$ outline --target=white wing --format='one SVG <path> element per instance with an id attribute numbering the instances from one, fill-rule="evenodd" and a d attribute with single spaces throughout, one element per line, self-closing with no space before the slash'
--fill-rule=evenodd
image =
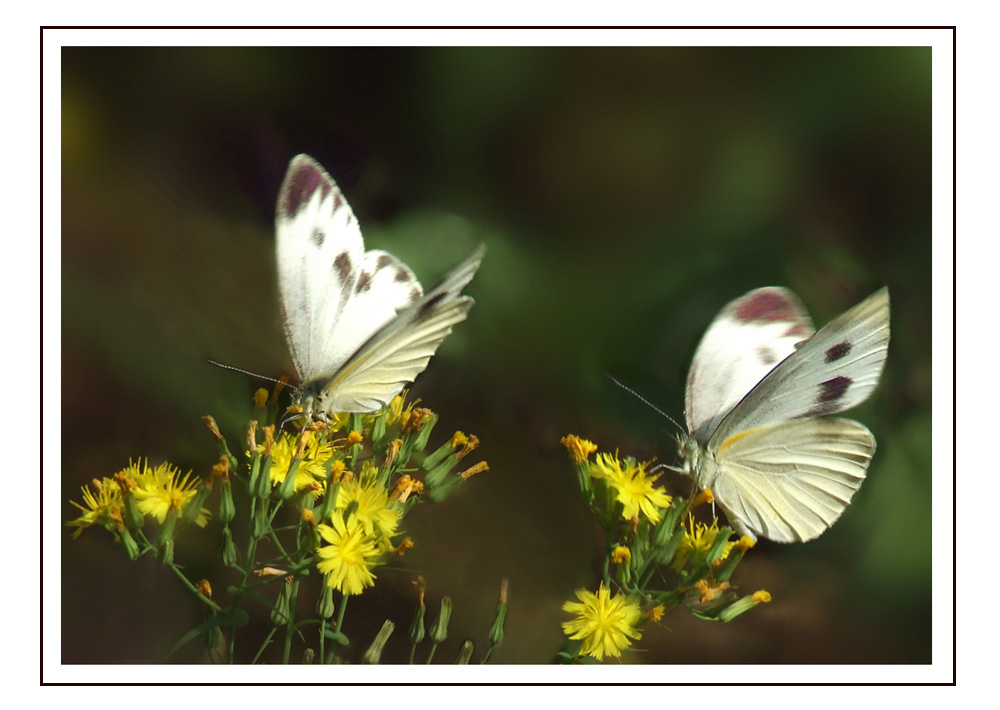
<path id="1" fill-rule="evenodd" d="M 474 302 L 470 296 L 460 296 L 460 291 L 475 275 L 486 249 L 481 246 L 447 274 L 441 282 L 371 337 L 329 381 L 323 382 L 315 401 L 315 408 L 321 412 L 375 411 L 388 404 L 403 387 L 425 369 L 430 358 L 455 324 L 463 321 Z"/>
<path id="2" fill-rule="evenodd" d="M 889 337 L 889 297 L 887 288 L 883 288 L 829 323 L 778 365 L 746 395 L 722 421 L 712 435 L 707 447 L 709 451 L 721 451 L 729 439 L 747 430 L 786 420 L 819 416 L 845 410 L 864 402 L 877 385 L 886 360 Z"/>
<path id="3" fill-rule="evenodd" d="M 855 421 L 837 418 L 813 418 L 772 424 L 738 434 L 723 444 L 715 455 L 715 480 L 710 485 L 715 499 L 726 513 L 730 522 L 737 531 L 755 538 L 760 535 L 779 542 L 807 541 L 817 537 L 837 520 L 863 481 L 876 445 L 874 438 L 867 428 Z"/>
<path id="4" fill-rule="evenodd" d="M 307 382 L 338 371 L 353 353 L 401 310 L 421 297 L 422 290 L 411 270 L 390 254 L 378 250 L 366 252 L 355 216 L 336 184 L 318 163 L 309 156 L 299 155 L 291 161 L 279 193 L 276 215 L 276 241 L 278 278 L 286 335 L 293 361 L 301 380 Z"/>
<path id="5" fill-rule="evenodd" d="M 754 290 L 731 302 L 720 312 L 704 335 L 694 355 L 687 381 L 685 414 L 689 432 L 701 442 L 705 443 L 722 420 L 758 382 L 780 362 L 793 353 L 798 345 L 813 335 L 813 328 L 810 318 L 794 293 L 784 288 L 769 287 Z"/>

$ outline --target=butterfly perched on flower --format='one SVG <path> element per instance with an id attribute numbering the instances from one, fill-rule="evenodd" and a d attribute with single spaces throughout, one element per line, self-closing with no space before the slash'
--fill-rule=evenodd
<path id="1" fill-rule="evenodd" d="M 889 294 L 884 287 L 816 332 L 799 299 L 788 289 L 770 287 L 754 290 L 728 304 L 712 322 L 696 350 L 687 379 L 685 416 L 688 432 L 679 439 L 684 472 L 691 476 L 700 489 L 709 488 L 736 531 L 755 538 L 759 535 L 780 542 L 808 541 L 820 535 L 838 519 L 863 481 L 877 443 L 868 428 L 853 420 L 828 416 L 853 407 L 866 400 L 877 385 L 886 360 L 889 338 Z"/>
<path id="2" fill-rule="evenodd" d="M 307 417 L 323 419 L 336 412 L 374 412 L 386 405 L 427 366 L 429 360 L 455 325 L 464 320 L 475 301 L 461 292 L 479 268 L 485 249 L 482 245 L 446 274 L 439 283 L 425 293 L 410 268 L 384 250 L 366 251 L 356 217 L 335 182 L 313 158 L 300 154 L 291 161 L 280 190 L 276 209 L 276 244 L 278 279 L 286 338 L 301 384 L 292 403 Z"/>

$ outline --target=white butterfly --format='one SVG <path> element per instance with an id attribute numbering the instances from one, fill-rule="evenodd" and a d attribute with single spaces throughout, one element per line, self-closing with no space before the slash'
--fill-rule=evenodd
<path id="1" fill-rule="evenodd" d="M 759 535 L 782 543 L 815 539 L 838 519 L 861 484 L 877 444 L 866 426 L 848 419 L 823 417 L 861 404 L 877 385 L 886 359 L 889 337 L 889 294 L 884 287 L 813 334 L 813 325 L 797 297 L 785 288 L 756 289 L 729 303 L 712 322 L 696 351 L 688 377 L 685 410 L 688 435 L 681 438 L 682 471 L 691 476 L 700 489 L 709 488 L 736 531 L 754 538 Z"/>
<path id="2" fill-rule="evenodd" d="M 301 384 L 294 402 L 306 416 L 323 419 L 336 412 L 374 412 L 386 405 L 427 366 L 429 360 L 454 325 L 464 320 L 475 301 L 459 294 L 479 268 L 485 250 L 482 245 L 425 294 L 411 270 L 391 254 L 379 250 L 365 251 L 360 229 L 353 213 L 335 182 L 315 160 L 305 154 L 292 159 L 279 192 L 276 214 L 276 242 L 278 279 L 287 341 Z"/>

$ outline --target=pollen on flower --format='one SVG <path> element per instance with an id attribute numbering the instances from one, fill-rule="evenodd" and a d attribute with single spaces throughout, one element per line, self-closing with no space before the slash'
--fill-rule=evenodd
<path id="1" fill-rule="evenodd" d="M 358 444 L 363 441 L 363 436 L 361 432 L 356 430 L 351 430 L 348 435 L 345 446 L 350 446 Z"/>
<path id="2" fill-rule="evenodd" d="M 590 454 L 594 453 L 598 449 L 597 445 L 592 442 L 573 435 L 566 435 L 560 441 L 566 448 L 572 460 L 577 463 L 582 463 L 588 459 Z"/>
<path id="3" fill-rule="evenodd" d="M 460 431 L 456 431 L 449 442 L 454 450 L 465 445 L 468 441 L 468 437 L 464 433 Z"/>
<path id="4" fill-rule="evenodd" d="M 744 552 L 754 547 L 756 543 L 754 539 L 747 535 L 743 535 L 734 545 L 734 549 L 740 551 Z"/>
<path id="5" fill-rule="evenodd" d="M 664 607 L 662 604 L 654 607 L 645 613 L 644 618 L 647 620 L 655 622 L 659 622 L 662 618 L 664 614 Z"/>

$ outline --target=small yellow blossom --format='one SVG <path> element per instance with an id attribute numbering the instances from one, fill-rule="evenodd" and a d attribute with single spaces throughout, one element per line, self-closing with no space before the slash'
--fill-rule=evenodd
<path id="1" fill-rule="evenodd" d="M 402 516 L 402 508 L 390 502 L 387 490 L 366 475 L 356 479 L 342 482 L 336 504 L 336 510 L 344 510 L 352 503 L 358 504 L 354 518 L 363 528 L 367 536 L 389 538 L 396 534 L 396 528 Z"/>
<path id="2" fill-rule="evenodd" d="M 180 470 L 165 461 L 154 469 L 145 464 L 144 471 L 134 476 L 136 487 L 134 494 L 138 509 L 144 514 L 155 518 L 162 524 L 171 510 L 181 511 L 196 495 L 200 482 L 197 478 L 191 479 L 191 472 L 181 475 Z M 208 509 L 202 508 L 195 522 L 201 527 L 206 526 L 209 515 Z"/>
<path id="3" fill-rule="evenodd" d="M 592 477 L 606 480 L 616 491 L 618 500 L 623 506 L 622 517 L 627 520 L 637 516 L 640 511 L 655 525 L 661 518 L 660 509 L 669 508 L 672 498 L 661 489 L 653 485 L 660 476 L 647 477 L 645 470 L 650 462 L 638 463 L 631 459 L 626 459 L 623 466 L 616 456 L 602 453 L 597 455 L 595 462 L 591 464 L 590 472 Z"/>
<path id="4" fill-rule="evenodd" d="M 270 479 L 273 486 L 279 486 L 285 479 L 294 457 L 301 451 L 301 460 L 295 475 L 295 491 L 309 490 L 317 498 L 325 489 L 325 481 L 327 476 L 324 465 L 332 457 L 334 448 L 332 444 L 306 431 L 299 436 L 284 432 L 272 447 L 272 465 L 270 471 Z M 305 437 L 304 444 L 301 437 Z"/>
<path id="5" fill-rule="evenodd" d="M 646 621 L 658 622 L 662 619 L 665 609 L 663 604 L 654 607 L 645 613 L 643 617 Z"/>
<path id="6" fill-rule="evenodd" d="M 631 561 L 631 552 L 629 548 L 618 544 L 612 552 L 611 559 L 615 564 L 627 563 Z"/>
<path id="7" fill-rule="evenodd" d="M 259 388 L 254 394 L 253 399 L 255 407 L 261 408 L 265 406 L 268 400 L 269 396 L 269 392 L 264 388 Z"/>
<path id="8" fill-rule="evenodd" d="M 353 430 L 349 432 L 345 446 L 345 447 L 355 445 L 361 443 L 363 440 L 363 434 L 359 431 Z"/>
<path id="9" fill-rule="evenodd" d="M 376 545 L 375 540 L 366 535 L 364 528 L 353 514 L 346 521 L 341 513 L 337 512 L 332 517 L 332 526 L 322 525 L 316 526 L 319 533 L 328 544 L 321 546 L 317 552 L 319 559 L 317 566 L 320 572 L 326 574 L 326 584 L 344 594 L 356 595 L 362 593 L 365 588 L 373 586 L 376 578 L 372 571 L 380 554 Z"/>
<path id="10" fill-rule="evenodd" d="M 582 640 L 581 653 L 603 661 L 604 656 L 620 657 L 621 651 L 631 645 L 631 639 L 638 639 L 642 637 L 637 627 L 642 617 L 640 606 L 619 592 L 611 599 L 609 589 L 602 584 L 596 595 L 585 589 L 575 591 L 579 602 L 566 601 L 561 609 L 576 616 L 573 620 L 561 623 L 564 631 L 571 640 Z"/>
<path id="11" fill-rule="evenodd" d="M 74 528 L 73 539 L 77 539 L 85 528 L 95 525 L 107 525 L 112 522 L 117 528 L 117 521 L 121 519 L 121 508 L 123 501 L 119 485 L 112 479 L 105 478 L 101 481 L 94 481 L 91 487 L 82 487 L 83 505 L 74 501 L 70 503 L 84 512 L 81 516 L 66 523 L 68 527 Z"/>
<path id="12" fill-rule="evenodd" d="M 752 596 L 752 600 L 755 604 L 760 603 L 768 603 L 771 601 L 771 597 L 770 593 L 765 590 L 757 590 Z"/>
<path id="13" fill-rule="evenodd" d="M 710 504 L 715 500 L 711 490 L 709 488 L 705 488 L 693 499 L 690 507 L 691 509 L 704 504 Z"/>
<path id="14" fill-rule="evenodd" d="M 673 566 L 675 570 L 680 571 L 688 564 L 689 560 L 693 558 L 696 564 L 704 561 L 705 556 L 714 544 L 719 533 L 718 520 L 713 520 L 711 526 L 695 522 L 693 516 L 689 513 L 689 526 L 678 546 L 674 557 Z M 725 560 L 735 543 L 728 542 L 717 561 Z"/>
<path id="15" fill-rule="evenodd" d="M 598 449 L 597 445 L 592 442 L 573 435 L 568 435 L 563 437 L 560 441 L 567 449 L 572 460 L 577 463 L 581 463 L 587 460 L 590 454 L 594 453 Z"/>

